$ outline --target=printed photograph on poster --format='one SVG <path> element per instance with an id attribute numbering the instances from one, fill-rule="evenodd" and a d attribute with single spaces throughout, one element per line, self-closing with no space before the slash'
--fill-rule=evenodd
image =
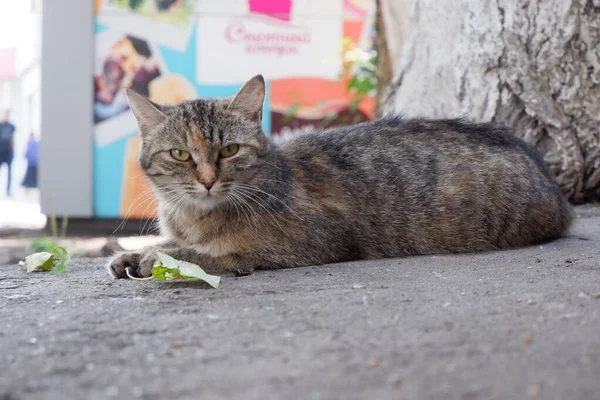
<path id="1" fill-rule="evenodd" d="M 123 113 L 129 109 L 123 89 L 130 88 L 147 97 L 149 96 L 149 86 L 152 80 L 162 75 L 157 62 L 153 57 L 152 52 L 147 41 L 131 35 L 126 35 L 116 32 L 105 32 L 98 35 L 96 40 L 97 48 L 94 82 L 94 122 L 99 123 Z"/>
<path id="2" fill-rule="evenodd" d="M 120 31 L 109 30 L 96 34 L 96 49 L 94 75 L 94 103 L 95 141 L 98 146 L 104 146 L 122 138 L 137 129 L 137 124 L 129 109 L 128 101 L 124 92 L 124 88 L 130 88 L 148 97 L 152 87 L 163 74 L 161 66 L 158 60 L 156 49 L 147 41 Z"/>
<path id="3" fill-rule="evenodd" d="M 197 81 L 203 84 L 229 84 L 246 81 L 248 76 L 257 73 L 263 73 L 267 79 L 287 78 L 300 76 L 338 79 L 341 63 L 341 47 L 343 24 L 342 0 L 315 1 L 311 0 L 247 0 L 243 2 L 214 2 L 205 10 L 198 8 L 199 17 L 197 33 Z M 239 64 L 230 60 L 244 60 L 244 68 L 239 68 Z M 223 8 L 219 11 L 217 5 Z"/>
<path id="4" fill-rule="evenodd" d="M 145 38 L 155 43 L 164 45 L 178 51 L 182 51 L 187 47 L 193 26 L 194 9 L 196 0 L 104 0 L 98 12 L 97 17 L 98 22 L 111 28 L 128 32 L 134 35 Z"/>

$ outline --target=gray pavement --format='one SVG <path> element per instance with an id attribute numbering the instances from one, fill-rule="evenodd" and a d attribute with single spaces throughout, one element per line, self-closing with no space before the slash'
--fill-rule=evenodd
<path id="1" fill-rule="evenodd" d="M 64 275 L 26 274 L 20 266 L 0 266 L 0 400 L 12 399 L 471 399 L 600 399 L 600 217 L 580 218 L 570 237 L 540 246 L 517 250 L 468 255 L 428 256 L 260 272 L 243 278 L 225 277 L 219 290 L 210 290 L 194 283 L 113 281 L 103 269 L 104 259 L 79 259 Z"/>

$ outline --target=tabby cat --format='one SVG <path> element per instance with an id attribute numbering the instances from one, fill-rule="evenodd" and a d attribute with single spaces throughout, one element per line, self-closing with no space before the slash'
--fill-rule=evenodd
<path id="1" fill-rule="evenodd" d="M 304 266 L 354 260 L 429 254 L 472 252 L 519 247 L 559 237 L 566 232 L 572 220 L 571 209 L 537 151 L 504 129 L 485 124 L 471 124 L 456 120 L 438 120 L 389 118 L 302 135 L 277 147 L 261 129 L 261 113 L 265 92 L 263 76 L 252 77 L 231 100 L 202 99 L 171 106 L 160 106 L 129 90 L 127 94 L 142 135 L 140 165 L 151 184 L 158 201 L 161 231 L 168 239 L 164 244 L 141 251 L 117 254 L 108 265 L 113 276 L 124 279 L 128 266 L 133 277 L 149 277 L 158 250 L 177 258 L 197 264 L 209 272 L 246 274 L 254 269 Z"/>

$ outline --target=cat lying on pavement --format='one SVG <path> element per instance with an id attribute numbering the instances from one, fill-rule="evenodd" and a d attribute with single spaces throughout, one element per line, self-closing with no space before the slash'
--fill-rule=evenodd
<path id="1" fill-rule="evenodd" d="M 158 202 L 161 232 L 168 238 L 164 244 L 136 252 L 120 252 L 108 264 L 113 277 L 126 278 L 126 267 L 136 277 L 149 277 L 158 251 L 198 265 L 210 273 L 249 273 L 254 269 L 304 266 L 355 260 L 441 253 L 473 252 L 525 246 L 559 237 L 567 231 L 572 220 L 572 210 L 537 151 L 507 131 L 487 124 L 471 124 L 456 120 L 406 120 L 390 118 L 303 135 L 278 146 L 274 145 L 261 129 L 261 113 L 265 92 L 263 76 L 256 76 L 246 83 L 232 100 L 199 99 L 172 106 L 160 106 L 129 90 L 127 94 L 142 135 L 140 165 L 151 183 Z"/>

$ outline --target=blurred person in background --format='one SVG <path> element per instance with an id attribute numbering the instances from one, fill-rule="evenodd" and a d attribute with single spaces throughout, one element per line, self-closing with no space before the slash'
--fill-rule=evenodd
<path id="1" fill-rule="evenodd" d="M 9 121 L 10 117 L 10 110 L 6 110 L 2 120 L 0 123 L 0 170 L 5 163 L 7 165 L 8 173 L 6 192 L 7 196 L 10 196 L 11 180 L 11 167 L 14 154 L 14 140 L 15 126 Z"/>
<path id="2" fill-rule="evenodd" d="M 25 176 L 22 185 L 25 189 L 34 189 L 38 187 L 38 169 L 39 147 L 39 142 L 34 133 L 31 132 L 28 140 L 25 155 L 27 162 L 27 167 Z"/>

